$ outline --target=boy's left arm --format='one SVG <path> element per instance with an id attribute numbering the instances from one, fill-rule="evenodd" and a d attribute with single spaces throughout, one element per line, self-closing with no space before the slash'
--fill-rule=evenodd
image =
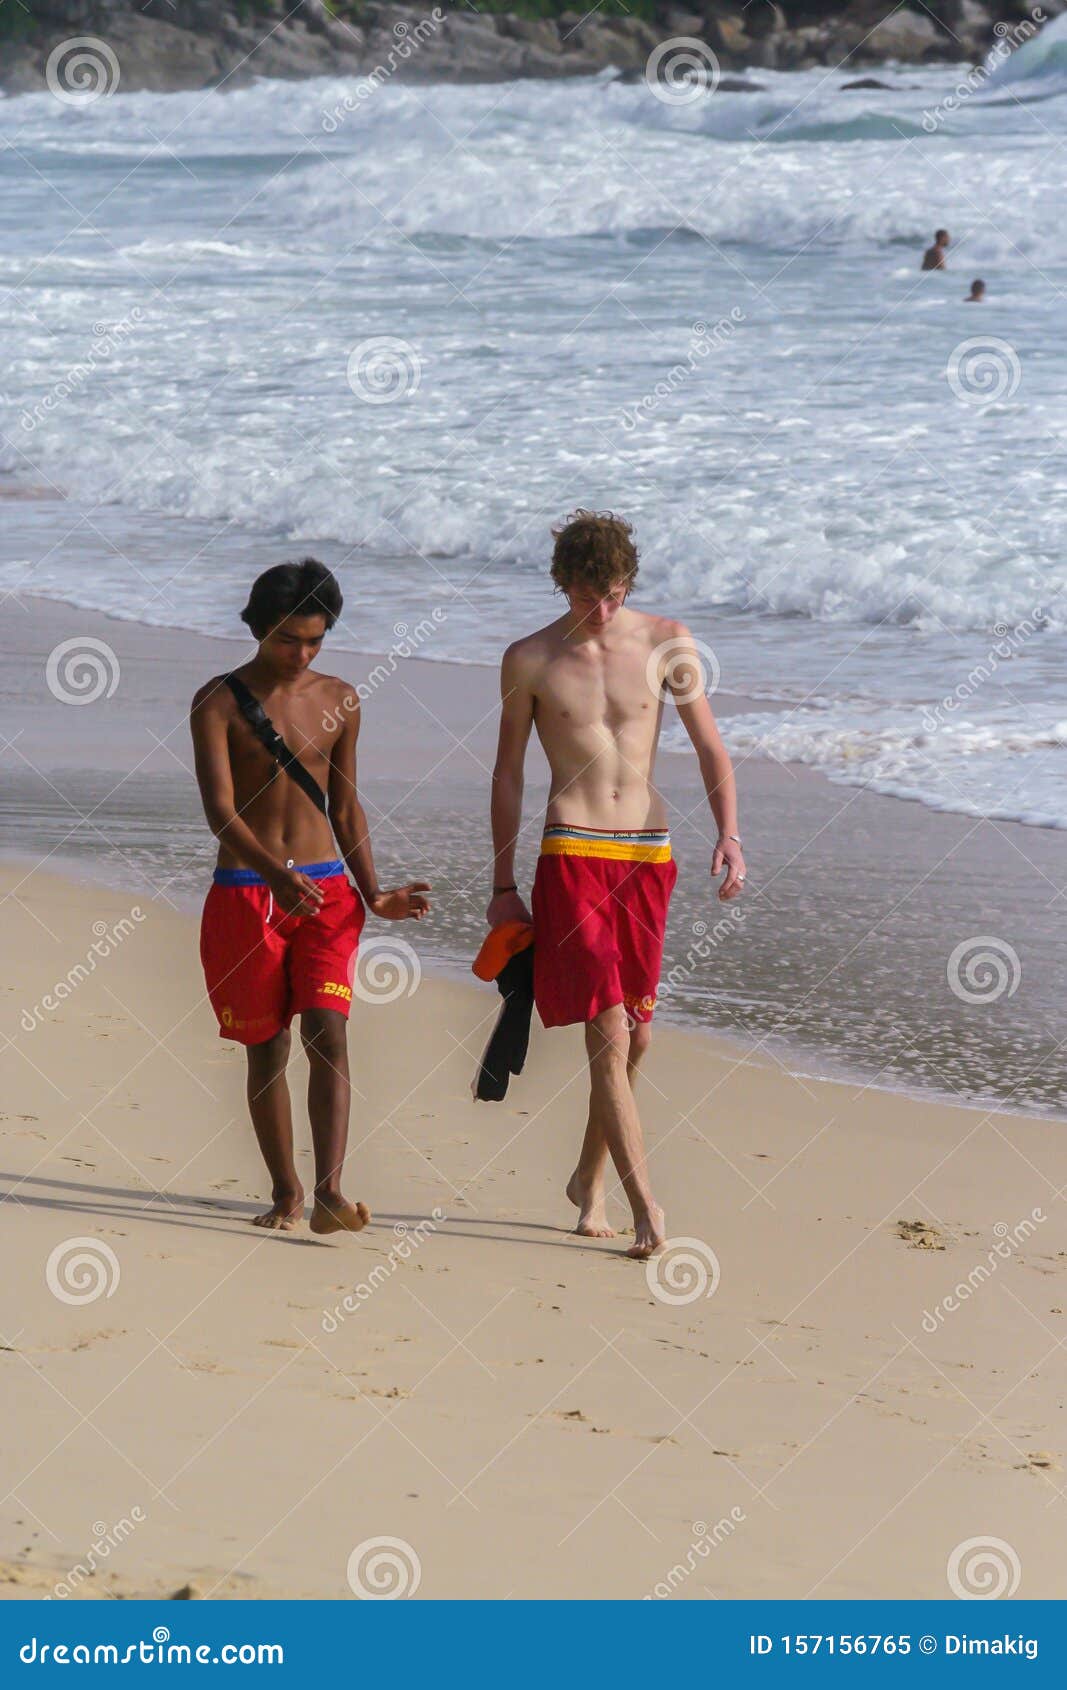
<path id="1" fill-rule="evenodd" d="M 718 892 L 719 900 L 730 901 L 743 891 L 746 872 L 739 834 L 736 787 L 732 763 L 724 744 L 706 693 L 705 665 L 689 629 L 679 623 L 673 625 L 671 662 L 664 682 L 674 696 L 678 714 L 697 755 L 708 801 L 719 830 L 710 869 L 714 879 L 725 867 L 726 873 Z"/>
<path id="2" fill-rule="evenodd" d="M 346 689 L 337 710 L 343 725 L 331 753 L 328 789 L 330 822 L 344 859 L 368 908 L 383 919 L 421 919 L 431 908 L 424 894 L 431 889 L 428 883 L 414 882 L 395 889 L 380 889 L 375 869 L 366 815 L 358 798 L 356 775 L 356 748 L 360 724 L 360 704 L 354 689 Z"/>

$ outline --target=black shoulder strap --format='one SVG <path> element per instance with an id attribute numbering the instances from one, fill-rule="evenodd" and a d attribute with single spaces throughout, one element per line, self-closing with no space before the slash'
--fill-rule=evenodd
<path id="1" fill-rule="evenodd" d="M 326 814 L 327 806 L 325 794 L 310 773 L 280 735 L 254 695 L 239 677 L 231 673 L 224 678 L 234 696 L 242 714 L 256 736 L 277 762 L 315 804 L 322 814 Z"/>

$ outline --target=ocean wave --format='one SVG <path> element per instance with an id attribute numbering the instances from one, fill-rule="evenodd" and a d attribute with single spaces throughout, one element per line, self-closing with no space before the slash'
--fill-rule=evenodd
<path id="1" fill-rule="evenodd" d="M 935 810 L 1020 822 L 1028 825 L 1067 829 L 1067 801 L 1064 784 L 1067 720 L 1045 720 L 1040 726 L 1002 720 L 946 722 L 935 717 L 936 704 L 916 705 L 909 710 L 884 710 L 896 720 L 874 722 L 859 705 L 829 707 L 829 720 L 820 720 L 809 711 L 746 714 L 728 718 L 724 730 L 732 753 L 740 758 L 754 755 L 815 768 L 835 783 L 863 787 L 884 795 L 918 801 Z M 668 733 L 667 749 L 684 750 L 684 743 L 675 728 Z"/>

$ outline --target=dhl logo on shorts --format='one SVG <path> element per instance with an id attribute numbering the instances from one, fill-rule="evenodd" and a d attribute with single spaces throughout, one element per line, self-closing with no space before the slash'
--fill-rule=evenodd
<path id="1" fill-rule="evenodd" d="M 324 995 L 337 996 L 348 1002 L 352 1001 L 352 988 L 346 984 L 334 981 L 327 981 L 319 988 Z"/>

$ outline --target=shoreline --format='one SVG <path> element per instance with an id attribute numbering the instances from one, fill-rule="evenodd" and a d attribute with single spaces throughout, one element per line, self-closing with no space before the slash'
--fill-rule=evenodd
<path id="1" fill-rule="evenodd" d="M 869 1090 L 919 1105 L 929 1104 L 986 1118 L 995 1115 L 1022 1121 L 1067 1125 L 1067 1100 L 1061 1116 L 1008 1106 L 998 1098 L 962 1098 L 931 1088 L 873 1079 L 860 1070 L 852 1072 L 843 1064 L 836 1069 L 831 1058 L 823 1068 L 804 1068 L 805 1053 L 793 1050 L 784 1070 L 797 1082 Z M 671 1019 L 669 1010 L 657 1007 L 655 1028 L 707 1043 L 719 1059 L 739 1063 L 752 1060 L 771 1066 L 782 1066 L 738 1032 L 702 1026 L 689 1020 Z M 85 859 L 58 854 L 47 863 L 47 872 L 80 889 L 115 893 L 119 887 L 104 869 L 95 873 Z M 431 956 L 420 959 L 421 975 L 442 985 L 463 990 L 472 987 L 470 966 L 446 957 Z M 0 846 L 0 876 L 7 869 L 29 880 L 40 864 L 14 847 Z M 179 896 L 172 907 L 189 919 L 198 921 L 206 885 L 198 892 Z"/>
<path id="2" fill-rule="evenodd" d="M 656 775 L 669 807 L 681 871 L 669 922 L 660 1020 L 718 1035 L 742 1050 L 760 1050 L 800 1075 L 884 1086 L 888 1095 L 941 1096 L 971 1107 L 1008 1109 L 1022 1118 L 1062 1116 L 1067 1075 L 1058 1032 L 1064 968 L 1047 910 L 1058 883 L 1058 833 L 984 822 L 830 783 L 816 771 L 749 757 L 739 769 L 744 830 L 757 875 L 734 920 L 703 889 L 709 843 L 692 759 L 665 752 Z M 187 700 L 243 643 L 116 619 L 27 595 L 18 606 L 17 649 L 0 654 L 0 697 L 10 738 L 0 810 L 0 851 L 88 866 L 92 882 L 127 885 L 192 911 L 198 906 L 215 851 L 200 814 L 187 740 Z M 434 913 L 418 934 L 421 959 L 450 978 L 464 977 L 484 931 L 487 782 L 496 743 L 496 675 L 488 667 L 399 659 L 365 696 L 359 779 L 383 876 L 428 879 L 434 886 Z M 1023 973 L 1023 989 L 973 1007 L 946 983 L 946 963 L 962 941 L 994 934 Z M 87 647 L 85 679 L 99 661 L 115 692 L 81 708 L 55 695 L 47 680 L 49 654 Z M 518 868 L 522 884 L 532 874 L 548 777 L 539 748 L 532 744 Z M 323 661 L 358 687 L 383 664 L 381 659 L 336 651 Z M 729 715 L 747 701 L 727 695 L 716 699 L 729 738 Z"/>

